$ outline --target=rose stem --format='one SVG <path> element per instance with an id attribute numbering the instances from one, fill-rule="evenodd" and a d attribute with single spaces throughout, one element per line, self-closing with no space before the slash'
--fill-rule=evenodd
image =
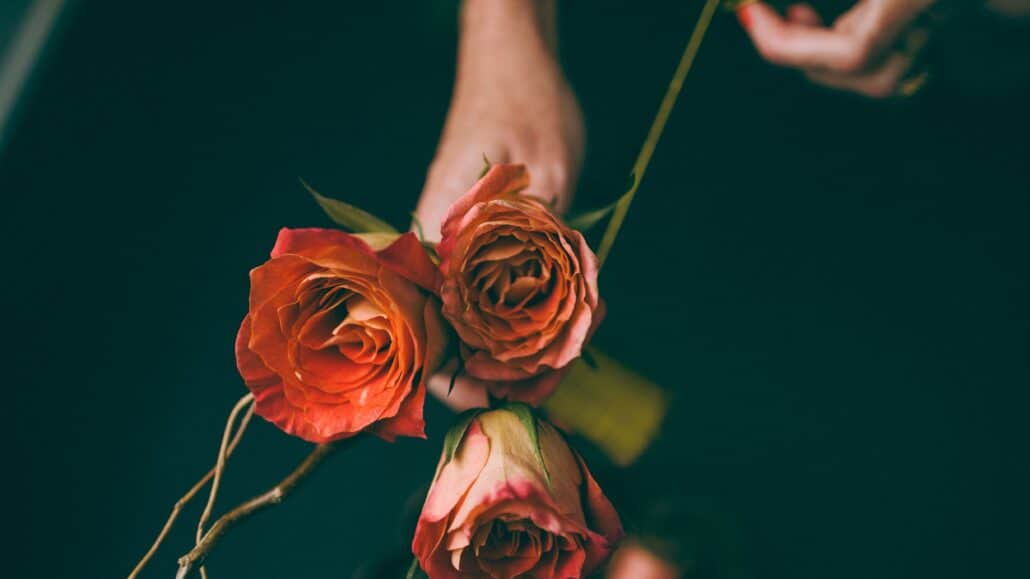
<path id="1" fill-rule="evenodd" d="M 208 499 L 197 526 L 196 541 L 198 545 L 203 535 L 204 526 L 210 518 L 217 495 L 227 459 L 227 446 L 231 436 L 233 425 L 237 416 L 244 406 L 250 405 L 253 400 L 253 394 L 249 393 L 238 401 L 230 413 L 223 434 L 216 463 L 213 480 Z M 206 570 L 201 566 L 200 571 L 202 579 L 207 579 Z"/>
<path id="2" fill-rule="evenodd" d="M 603 235 L 597 254 L 600 268 L 606 259 L 609 253 L 642 179 L 689 71 L 720 0 L 707 0 L 687 44 L 632 169 L 630 186 L 624 195 L 618 199 L 612 216 Z"/>
<path id="3" fill-rule="evenodd" d="M 239 505 L 218 519 L 194 548 L 179 559 L 179 568 L 175 579 L 183 579 L 202 564 L 223 534 L 231 527 L 263 509 L 283 501 L 296 486 L 305 478 L 328 456 L 336 450 L 352 444 L 361 437 L 357 436 L 337 443 L 325 443 L 316 445 L 312 452 L 299 464 L 297 468 L 271 489 Z"/>
<path id="4" fill-rule="evenodd" d="M 129 575 L 127 579 L 136 579 L 146 565 L 154 555 L 168 534 L 182 510 L 204 487 L 215 475 L 217 467 L 213 467 L 199 480 L 175 503 L 167 520 L 154 542 Z M 227 459 L 232 454 L 240 442 L 253 414 L 253 406 L 251 406 L 241 420 L 234 436 L 225 453 Z M 248 393 L 240 401 L 253 396 Z"/>

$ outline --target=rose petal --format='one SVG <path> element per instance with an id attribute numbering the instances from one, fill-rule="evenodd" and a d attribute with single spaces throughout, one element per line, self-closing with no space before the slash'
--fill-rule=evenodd
<path id="1" fill-rule="evenodd" d="M 442 259 L 450 253 L 459 220 L 477 203 L 517 192 L 529 186 L 529 175 L 524 165 L 498 164 L 492 166 L 482 178 L 467 192 L 452 205 L 441 227 L 442 242 L 436 248 Z"/>
<path id="2" fill-rule="evenodd" d="M 423 384 L 419 384 L 413 393 L 406 398 L 396 416 L 380 421 L 373 427 L 372 432 L 389 442 L 393 442 L 398 436 L 404 436 L 420 438 L 426 438 L 425 431 L 425 424 L 423 416 L 423 409 L 425 397 L 425 388 Z"/>
<path id="3" fill-rule="evenodd" d="M 446 517 L 473 483 L 478 479 L 490 455 L 491 441 L 484 433 L 478 419 L 474 419 L 465 433 L 455 454 L 438 475 L 426 500 L 420 519 L 430 521 L 439 521 Z"/>
<path id="4" fill-rule="evenodd" d="M 579 464 L 585 480 L 584 490 L 586 495 L 584 501 L 586 518 L 589 528 L 598 530 L 597 536 L 592 538 L 586 546 L 587 559 L 584 568 L 585 574 L 589 574 L 603 563 L 622 539 L 624 534 L 620 519 L 614 507 L 605 495 L 593 477 L 583 459 L 576 453 L 576 458 Z"/>
<path id="5" fill-rule="evenodd" d="M 409 232 L 400 236 L 391 244 L 377 253 L 380 260 L 394 271 L 432 293 L 438 293 L 442 278 L 439 270 L 429 257 L 425 249 L 414 233 Z"/>

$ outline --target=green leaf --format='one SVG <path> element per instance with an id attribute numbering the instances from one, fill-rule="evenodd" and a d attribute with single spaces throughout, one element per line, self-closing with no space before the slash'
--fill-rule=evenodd
<path id="1" fill-rule="evenodd" d="M 314 189 L 304 180 L 300 179 L 301 184 L 307 189 L 330 218 L 336 223 L 356 233 L 400 233 L 386 222 L 368 212 L 339 200 L 323 196 Z"/>
<path id="2" fill-rule="evenodd" d="M 536 455 L 544 472 L 548 484 L 550 485 L 550 477 L 540 444 L 537 423 L 537 419 L 533 409 L 525 403 L 516 402 L 507 404 L 503 408 L 517 416 L 529 435 L 535 450 Z"/>
<path id="3" fill-rule="evenodd" d="M 460 413 L 456 418 L 454 423 L 445 436 L 444 443 L 444 465 L 448 464 L 453 458 L 458 446 L 463 438 L 473 419 L 485 409 L 481 408 L 473 408 Z"/>
<path id="4" fill-rule="evenodd" d="M 609 205 L 595 210 L 585 212 L 567 219 L 567 225 L 572 228 L 584 232 L 592 228 L 614 211 L 616 203 L 613 203 Z"/>
<path id="5" fill-rule="evenodd" d="M 551 397 L 543 403 L 543 411 L 556 422 L 560 423 L 569 431 L 588 440 L 618 466 L 625 467 L 635 462 L 658 436 L 670 404 L 671 394 L 657 384 L 593 347 L 588 347 L 581 358 L 573 363 L 571 370 Z"/>

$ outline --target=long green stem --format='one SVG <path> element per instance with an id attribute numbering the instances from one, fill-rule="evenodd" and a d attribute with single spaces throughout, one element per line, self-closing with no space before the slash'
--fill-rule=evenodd
<path id="1" fill-rule="evenodd" d="M 630 185 L 626 193 L 619 199 L 603 236 L 597 253 L 599 264 L 603 265 L 609 254 L 649 164 L 652 156 L 681 90 L 684 82 L 697 54 L 720 0 L 707 0 L 704 6 L 665 94 L 645 140 L 632 169 Z"/>

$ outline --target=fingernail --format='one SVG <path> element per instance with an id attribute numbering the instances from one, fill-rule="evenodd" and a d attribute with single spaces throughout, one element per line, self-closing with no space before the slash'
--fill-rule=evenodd
<path id="1" fill-rule="evenodd" d="M 751 19 L 749 10 L 751 7 L 750 3 L 746 3 L 738 8 L 736 11 L 736 15 L 741 26 L 746 30 L 750 30 Z"/>

